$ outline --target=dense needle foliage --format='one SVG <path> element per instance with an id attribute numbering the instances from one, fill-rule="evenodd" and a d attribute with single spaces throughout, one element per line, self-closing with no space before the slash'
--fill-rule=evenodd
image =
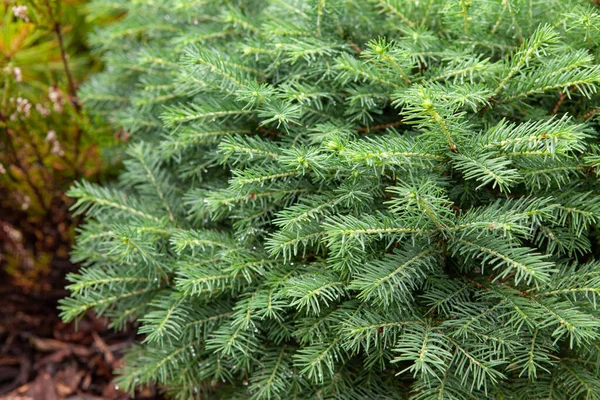
<path id="1" fill-rule="evenodd" d="M 85 102 L 131 134 L 133 139 L 119 184 L 103 187 L 81 181 L 69 194 L 77 199 L 76 209 L 91 217 L 82 229 L 74 257 L 86 266 L 71 278 L 71 297 L 63 301 L 63 317 L 69 321 L 92 309 L 107 315 L 116 329 L 135 319 L 145 339 L 130 352 L 118 385 L 127 389 L 155 380 L 176 398 L 271 399 L 600 399 L 600 267 L 597 228 L 600 217 L 598 110 L 600 17 L 596 4 L 582 0 L 323 0 L 133 1 L 95 0 L 90 10 L 127 16 L 95 34 L 94 43 L 104 52 L 108 70 L 85 88 Z"/>

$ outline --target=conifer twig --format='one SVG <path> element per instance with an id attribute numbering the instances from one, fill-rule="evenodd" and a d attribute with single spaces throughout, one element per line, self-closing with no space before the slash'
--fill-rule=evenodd
<path id="1" fill-rule="evenodd" d="M 586 121 L 596 114 L 596 113 L 600 112 L 600 108 L 596 108 L 589 111 L 584 114 L 584 121 Z"/>
<path id="2" fill-rule="evenodd" d="M 404 124 L 404 120 L 400 120 L 393 122 L 389 123 L 376 125 L 373 126 L 361 127 L 355 129 L 359 132 L 368 132 L 373 131 L 384 130 Z"/>
<path id="3" fill-rule="evenodd" d="M 565 100 L 566 100 L 567 96 L 564 92 L 560 92 L 562 93 L 559 93 L 559 98 L 552 110 L 551 115 L 555 115 L 558 113 L 559 109 L 562 105 Z"/>

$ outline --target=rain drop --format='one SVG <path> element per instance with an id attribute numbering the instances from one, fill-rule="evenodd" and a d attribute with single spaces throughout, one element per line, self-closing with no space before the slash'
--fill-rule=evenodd
<path id="1" fill-rule="evenodd" d="M 248 386 L 248 382 L 245 378 L 243 381 L 243 385 L 246 386 Z"/>

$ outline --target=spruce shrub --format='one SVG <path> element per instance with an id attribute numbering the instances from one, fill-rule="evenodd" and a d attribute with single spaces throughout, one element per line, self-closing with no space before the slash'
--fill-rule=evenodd
<path id="1" fill-rule="evenodd" d="M 133 136 L 119 183 L 104 187 L 82 181 L 70 191 L 78 212 L 88 214 L 88 222 L 81 230 L 74 258 L 85 266 L 71 278 L 71 296 L 62 303 L 64 320 L 72 320 L 92 309 L 109 317 L 115 329 L 135 320 L 144 339 L 130 351 L 118 385 L 126 389 L 156 381 L 174 398 L 273 399 L 600 399 L 600 267 L 597 228 L 600 217 L 598 109 L 600 19 L 597 6 L 582 0 L 321 0 L 135 1 L 95 0 L 90 10 L 127 15 L 93 37 L 109 68 L 84 89 L 86 103 Z"/>

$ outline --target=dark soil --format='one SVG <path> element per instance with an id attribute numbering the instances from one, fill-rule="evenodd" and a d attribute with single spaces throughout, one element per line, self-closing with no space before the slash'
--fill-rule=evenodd
<path id="1" fill-rule="evenodd" d="M 125 332 L 117 333 L 107 328 L 105 319 L 89 315 L 79 321 L 77 329 L 73 323 L 66 324 L 61 321 L 57 307 L 58 300 L 66 295 L 64 274 L 77 268 L 63 260 L 55 260 L 51 264 L 50 273 L 44 276 L 44 282 L 31 291 L 15 284 L 0 267 L 0 399 L 23 400 L 57 400 L 61 399 L 76 400 L 99 399 L 118 400 L 133 398 L 117 389 L 114 382 L 115 371 L 122 363 L 123 352 L 137 336 L 133 327 Z M 133 399 L 161 399 L 154 388 L 145 388 L 137 392 Z"/>

